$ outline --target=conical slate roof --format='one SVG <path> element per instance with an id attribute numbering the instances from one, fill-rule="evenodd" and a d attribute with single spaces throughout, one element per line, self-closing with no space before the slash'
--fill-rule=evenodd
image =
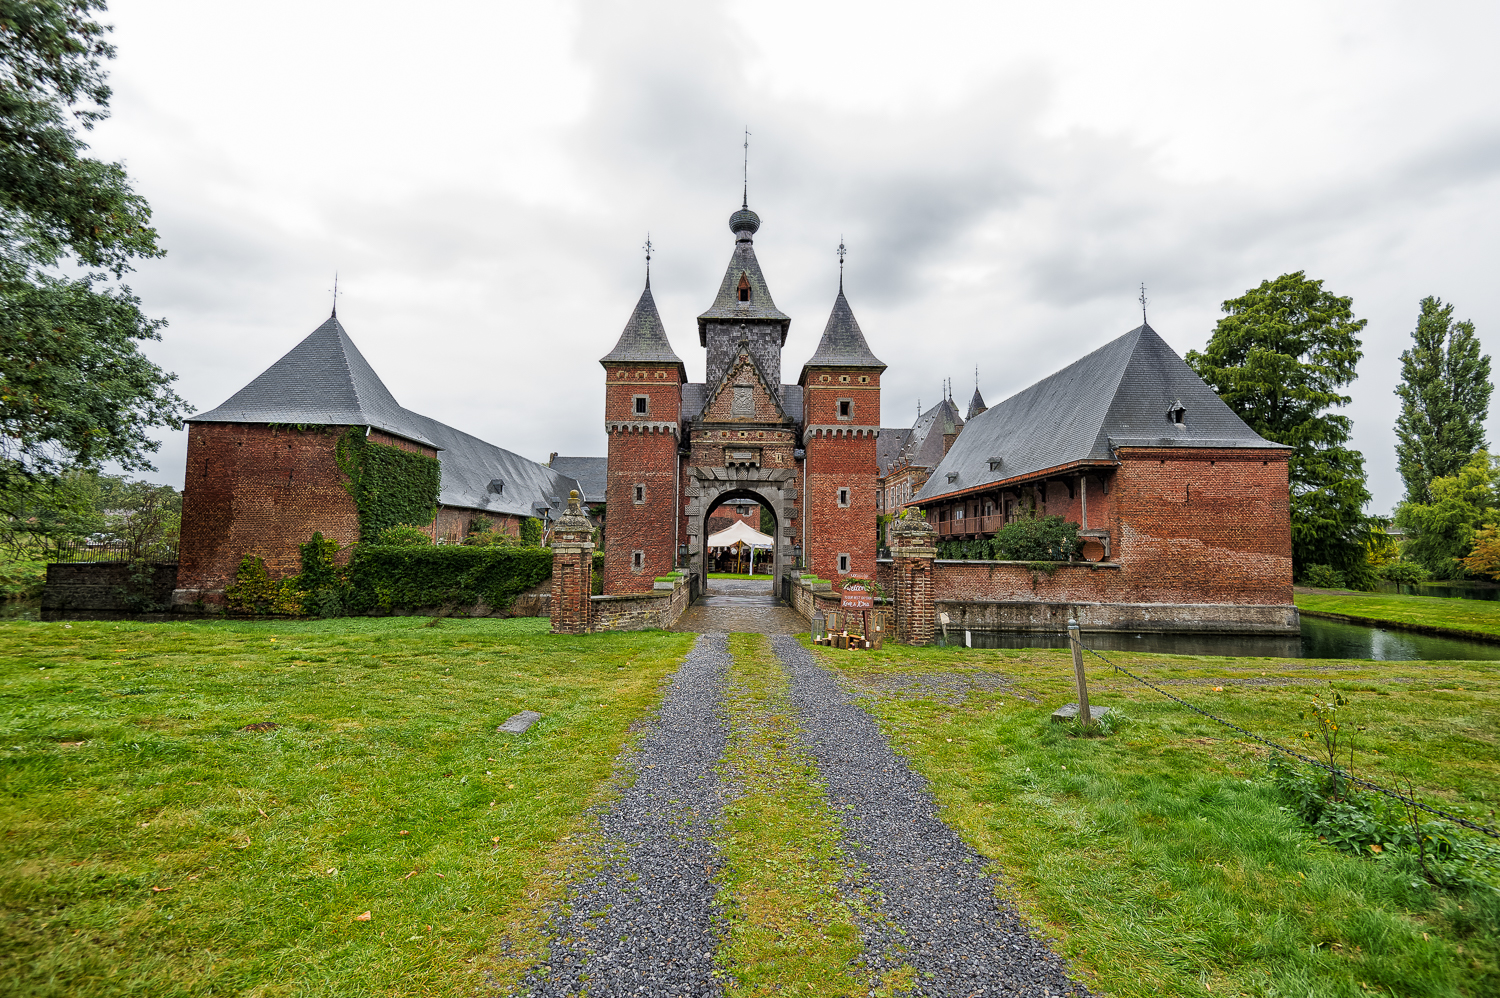
<path id="1" fill-rule="evenodd" d="M 971 399 L 965 419 L 972 419 L 987 409 L 987 407 L 977 385 L 975 391 Z"/>
<path id="2" fill-rule="evenodd" d="M 652 294 L 648 275 L 645 288 L 615 347 L 599 361 L 604 365 L 621 362 L 670 363 L 685 371 L 684 363 L 673 350 L 668 340 Z"/>
<path id="3" fill-rule="evenodd" d="M 907 431 L 901 448 L 894 457 L 892 463 L 900 462 L 916 467 L 933 468 L 943 459 L 943 436 L 948 433 L 960 433 L 966 425 L 959 415 L 957 407 L 950 399 L 944 398 L 938 403 L 919 415 L 912 427 Z"/>
<path id="4" fill-rule="evenodd" d="M 398 404 L 335 317 L 331 317 L 274 364 L 220 406 L 192 417 L 190 421 L 371 426 L 427 446 L 437 446 Z"/>
<path id="5" fill-rule="evenodd" d="M 784 345 L 790 318 L 776 308 L 753 249 L 753 234 L 759 226 L 759 218 L 747 208 L 743 208 L 731 217 L 731 227 L 736 226 L 736 243 L 720 289 L 711 308 L 698 317 L 701 345 L 706 346 L 706 324 L 711 321 L 774 321 L 782 324 L 781 340 Z M 743 277 L 750 289 L 749 301 L 739 301 L 739 289 Z M 752 217 L 755 225 L 748 224 Z"/>
<path id="6" fill-rule="evenodd" d="M 838 294 L 821 339 L 813 356 L 803 367 L 798 384 L 804 383 L 810 367 L 856 367 L 885 369 L 886 365 L 872 354 L 846 299 L 841 282 Z"/>
<path id="7" fill-rule="evenodd" d="M 924 500 L 1087 461 L 1112 462 L 1114 448 L 1128 446 L 1286 449 L 1259 436 L 1146 324 L 1112 341 L 970 420 L 916 498 Z M 1174 421 L 1173 411 L 1181 408 L 1182 423 Z"/>

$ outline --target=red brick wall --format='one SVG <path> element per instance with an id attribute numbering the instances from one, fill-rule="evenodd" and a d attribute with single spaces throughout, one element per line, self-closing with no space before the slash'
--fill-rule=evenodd
<path id="1" fill-rule="evenodd" d="M 519 537 L 520 527 L 520 517 L 475 510 L 449 507 L 439 507 L 435 524 L 435 537 L 447 543 L 459 543 L 470 531 L 470 521 L 475 520 L 487 520 L 493 530 L 509 534 L 513 537 Z"/>
<path id="2" fill-rule="evenodd" d="M 681 380 L 676 367 L 650 364 L 614 364 L 606 369 L 606 423 L 642 424 L 611 427 L 609 434 L 606 498 L 604 592 L 608 594 L 651 592 L 654 578 L 673 570 L 676 553 L 679 512 L 673 498 L 681 496 L 677 484 L 677 440 L 674 432 L 648 424 L 668 423 L 675 428 L 680 420 Z M 634 413 L 633 400 L 638 394 L 649 397 L 649 412 L 643 416 Z M 635 551 L 643 552 L 643 566 L 635 568 L 633 558 Z M 636 503 L 635 486 L 644 486 L 644 501 Z"/>
<path id="3" fill-rule="evenodd" d="M 1061 569 L 1050 574 L 1031 572 L 1023 566 L 941 563 L 935 571 L 935 595 L 938 600 L 1032 600 L 1055 602 L 1225 603 L 1283 605 L 1292 603 L 1287 465 L 1285 451 L 1129 448 L 1120 450 L 1121 463 L 1112 479 L 1107 500 L 1100 495 L 1097 479 L 1089 489 L 1089 527 L 1110 529 L 1116 570 Z M 1076 488 L 1072 500 L 1059 482 L 1048 489 L 1045 512 L 1077 521 L 1081 512 Z"/>
<path id="4" fill-rule="evenodd" d="M 263 558 L 272 577 L 283 577 L 300 572 L 299 545 L 306 542 L 316 530 L 346 546 L 358 540 L 358 520 L 354 502 L 345 489 L 335 459 L 335 446 L 344 426 L 306 432 L 270 427 L 263 424 L 195 423 L 189 426 L 187 469 L 185 474 L 178 588 L 221 591 L 232 581 L 241 559 L 248 554 Z"/>
<path id="5" fill-rule="evenodd" d="M 808 568 L 821 578 L 836 579 L 842 574 L 875 577 L 877 490 L 876 436 L 880 415 L 879 372 L 866 368 L 809 369 L 804 384 L 804 439 L 807 494 L 803 504 L 806 527 L 805 556 Z M 839 404 L 843 399 L 852 402 L 850 417 L 840 419 Z M 849 571 L 839 573 L 839 554 L 849 554 Z M 848 506 L 839 506 L 839 490 L 848 489 Z"/>

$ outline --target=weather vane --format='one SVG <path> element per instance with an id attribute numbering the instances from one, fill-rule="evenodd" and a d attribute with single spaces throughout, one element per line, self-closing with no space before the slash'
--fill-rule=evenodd
<path id="1" fill-rule="evenodd" d="M 748 140 L 751 134 L 746 127 L 744 134 L 744 163 L 743 167 L 744 175 L 744 184 L 742 202 L 742 207 L 748 208 Z"/>
<path id="2" fill-rule="evenodd" d="M 1145 285 L 1141 282 L 1140 289 L 1139 299 L 1142 309 L 1142 313 L 1143 325 L 1148 324 L 1146 316 L 1147 306 L 1148 298 L 1147 300 Z"/>
<path id="3" fill-rule="evenodd" d="M 842 286 L 844 263 L 847 252 L 842 235 L 837 249 L 837 253 L 840 269 L 840 288 L 842 291 Z"/>
<path id="4" fill-rule="evenodd" d="M 646 240 L 642 247 L 645 254 L 647 278 L 649 284 L 649 275 L 650 263 L 652 258 L 654 247 L 648 232 Z"/>
<path id="5" fill-rule="evenodd" d="M 337 298 L 340 293 L 338 289 L 338 273 L 336 270 L 335 279 L 332 291 L 333 300 L 332 317 L 336 318 L 337 312 Z"/>

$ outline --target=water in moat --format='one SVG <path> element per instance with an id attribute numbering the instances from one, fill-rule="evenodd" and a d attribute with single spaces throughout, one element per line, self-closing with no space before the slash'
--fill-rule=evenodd
<path id="1" fill-rule="evenodd" d="M 1436 660 L 1500 660 L 1500 645 L 1303 617 L 1300 635 L 1283 636 L 1133 633 L 1129 632 L 1084 632 L 1084 645 L 1101 652 L 1118 651 L 1213 656 L 1273 657 L 1311 659 L 1362 659 L 1388 661 Z M 1052 648 L 1067 647 L 1066 633 L 992 632 L 965 631 L 950 624 L 946 640 L 939 638 L 939 644 L 980 648 Z"/>

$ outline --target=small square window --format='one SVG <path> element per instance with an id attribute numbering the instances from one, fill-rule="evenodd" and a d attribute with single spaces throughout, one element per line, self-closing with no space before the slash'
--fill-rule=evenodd
<path id="1" fill-rule="evenodd" d="M 850 556 L 846 553 L 842 553 L 838 555 L 838 573 L 843 574 L 849 573 L 850 568 Z"/>
<path id="2" fill-rule="evenodd" d="M 648 396 L 642 395 L 638 395 L 634 397 L 634 413 L 639 416 L 643 416 L 648 414 L 648 404 L 649 400 Z"/>
<path id="3" fill-rule="evenodd" d="M 634 487 L 634 502 L 638 504 L 645 502 L 645 489 L 643 484 L 636 484 Z"/>
<path id="4" fill-rule="evenodd" d="M 838 491 L 838 504 L 842 507 L 848 507 L 850 504 L 850 490 L 847 488 L 840 488 Z"/>
<path id="5" fill-rule="evenodd" d="M 838 417 L 841 419 L 850 419 L 852 416 L 852 400 L 846 399 L 842 399 L 838 401 Z"/>

